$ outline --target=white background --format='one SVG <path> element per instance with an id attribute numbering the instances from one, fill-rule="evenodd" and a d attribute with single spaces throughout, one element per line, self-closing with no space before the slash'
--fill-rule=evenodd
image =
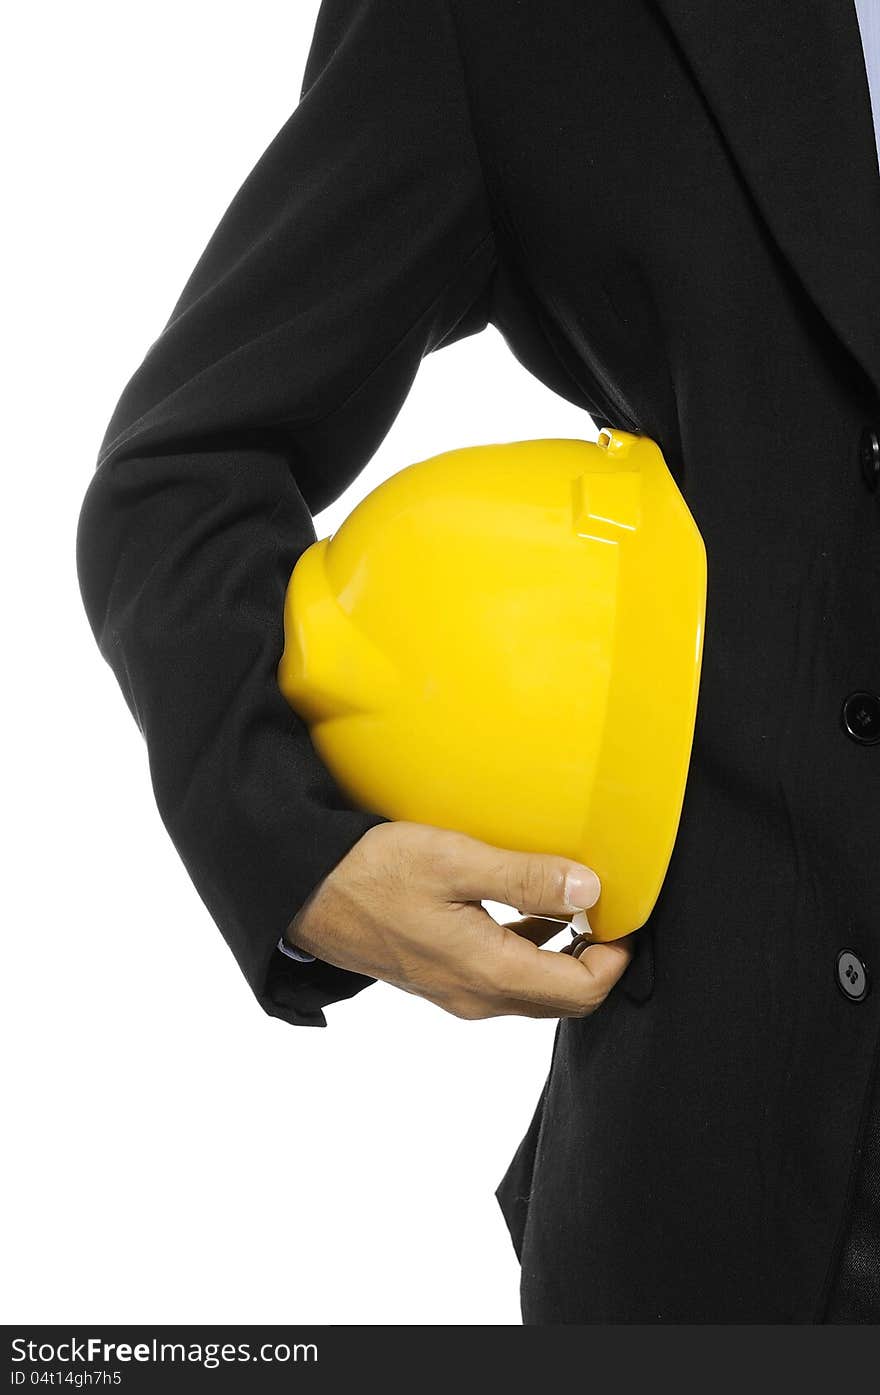
<path id="1" fill-rule="evenodd" d="M 467 1024 L 382 985 L 328 1011 L 327 1030 L 296 1029 L 263 1016 L 186 874 L 155 810 L 143 741 L 94 642 L 81 606 L 74 565 L 75 521 L 105 427 L 123 386 L 164 324 L 185 280 L 234 193 L 296 104 L 318 0 L 154 0 L 146 7 L 91 1 L 16 7 L 3 58 L 5 300 L 3 567 L 4 1042 L 5 1110 L 2 1320 L 9 1322 L 153 1322 L 518 1323 L 518 1268 L 493 1191 L 528 1124 L 548 1066 L 553 1023 L 509 1019 Z M 366 472 L 317 525 L 326 534 L 378 479 L 412 460 L 458 445 L 541 436 L 596 436 L 591 419 L 532 380 L 493 328 L 427 358 L 399 418 Z"/>

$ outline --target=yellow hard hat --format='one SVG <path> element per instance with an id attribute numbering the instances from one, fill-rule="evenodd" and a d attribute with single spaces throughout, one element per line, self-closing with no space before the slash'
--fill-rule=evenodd
<path id="1" fill-rule="evenodd" d="M 696 714 L 706 601 L 706 558 L 701 536 L 654 440 L 604 429 L 595 444 L 577 439 L 541 439 L 452 450 L 404 468 L 371 491 L 330 538 L 314 543 L 299 557 L 286 592 L 285 648 L 277 670 L 282 693 L 308 724 L 316 751 L 354 804 L 382 815 L 456 829 L 504 848 L 562 855 L 588 864 L 599 874 L 603 892 L 588 918 L 596 939 L 613 940 L 643 925 L 656 901 L 671 855 L 682 805 Z"/>

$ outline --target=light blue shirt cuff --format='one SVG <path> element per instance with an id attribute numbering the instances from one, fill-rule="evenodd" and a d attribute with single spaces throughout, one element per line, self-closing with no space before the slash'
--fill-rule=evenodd
<path id="1" fill-rule="evenodd" d="M 301 963 L 308 963 L 315 962 L 315 956 L 300 950 L 293 946 L 289 945 L 280 937 L 277 947 L 285 956 Z"/>

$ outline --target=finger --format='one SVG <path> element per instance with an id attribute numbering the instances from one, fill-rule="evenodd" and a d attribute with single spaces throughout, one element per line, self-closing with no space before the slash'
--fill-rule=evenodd
<path id="1" fill-rule="evenodd" d="M 629 936 L 617 941 L 589 945 L 578 958 L 540 949 L 529 941 L 509 933 L 503 943 L 497 985 L 502 997 L 542 1008 L 551 1008 L 557 1016 L 586 1015 L 601 1003 L 624 972 L 633 955 Z"/>
<path id="2" fill-rule="evenodd" d="M 582 941 L 575 954 L 576 962 L 596 979 L 598 983 L 606 985 L 606 993 L 615 985 L 633 958 L 633 935 L 628 935 L 618 940 L 606 942 Z"/>
<path id="3" fill-rule="evenodd" d="M 563 1017 L 571 1017 L 575 1014 L 561 1012 L 557 1009 L 543 1006 L 533 1002 L 512 1000 L 506 1000 L 496 1011 L 495 1016 L 514 1016 L 537 1020 L 557 1020 Z"/>
<path id="4" fill-rule="evenodd" d="M 503 928 L 511 931 L 538 946 L 542 945 L 554 938 L 564 930 L 569 928 L 570 923 L 567 919 L 530 916 L 511 922 L 505 922 Z"/>
<path id="5" fill-rule="evenodd" d="M 492 900 L 512 906 L 528 916 L 564 916 L 596 904 L 601 888 L 596 873 L 584 865 L 559 856 L 517 852 L 498 848 L 463 835 L 455 841 L 448 879 L 449 889 L 454 897 L 467 901 Z"/>

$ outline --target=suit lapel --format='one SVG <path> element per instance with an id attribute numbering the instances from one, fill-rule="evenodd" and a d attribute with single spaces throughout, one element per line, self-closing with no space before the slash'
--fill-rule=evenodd
<path id="1" fill-rule="evenodd" d="M 865 67 L 854 0 L 651 0 L 668 23 L 775 240 L 828 323 L 865 370 L 876 391 L 880 394 L 880 180 Z"/>

